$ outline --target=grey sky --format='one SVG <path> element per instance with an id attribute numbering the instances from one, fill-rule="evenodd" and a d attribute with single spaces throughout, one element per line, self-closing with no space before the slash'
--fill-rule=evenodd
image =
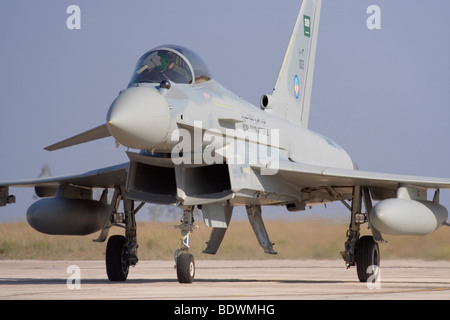
<path id="1" fill-rule="evenodd" d="M 135 63 L 143 53 L 156 46 L 171 43 L 183 45 L 193 50 L 205 60 L 217 81 L 257 106 L 262 94 L 271 93 L 301 4 L 298 0 L 270 1 L 238 1 L 174 0 L 169 2 L 155 1 L 26 1 L 0 0 L 0 180 L 35 178 L 46 163 L 54 176 L 85 171 L 127 161 L 124 147 L 116 148 L 112 138 L 53 152 L 44 151 L 43 147 L 104 123 L 108 108 L 119 92 L 126 87 Z M 449 23 L 450 1 L 438 0 L 423 1 L 415 0 L 323 0 L 310 119 L 310 128 L 336 141 L 349 153 L 362 170 L 441 177 L 450 177 L 450 127 L 450 64 L 448 54 L 450 50 Z M 18 203 L 0 210 L 0 221 L 24 219 L 26 210 L 32 201 L 33 191 L 13 188 Z M 66 28 L 67 6 L 75 4 L 81 8 L 81 30 L 70 30 Z M 373 3 L 381 7 L 381 30 L 368 30 L 366 8 Z M 441 194 L 443 205 L 450 206 L 450 193 L 446 191 Z M 346 211 L 339 205 L 328 210 Z M 321 207 L 312 212 L 323 212 Z"/>

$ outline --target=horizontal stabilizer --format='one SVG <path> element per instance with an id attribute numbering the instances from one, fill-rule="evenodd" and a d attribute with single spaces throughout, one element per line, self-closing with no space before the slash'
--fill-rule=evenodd
<path id="1" fill-rule="evenodd" d="M 56 143 L 45 148 L 44 149 L 48 151 L 52 151 L 72 146 L 92 141 L 111 136 L 111 135 L 107 128 L 106 123 L 97 127 L 84 132 L 64 140 Z"/>

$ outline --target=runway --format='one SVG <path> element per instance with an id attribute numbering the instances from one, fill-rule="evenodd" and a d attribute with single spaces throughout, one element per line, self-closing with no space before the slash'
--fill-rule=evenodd
<path id="1" fill-rule="evenodd" d="M 196 260 L 196 280 L 191 284 L 178 284 L 172 261 L 140 261 L 136 267 L 131 268 L 128 281 L 120 283 L 112 283 L 107 280 L 103 261 L 60 261 L 6 260 L 0 261 L 0 300 L 58 299 L 69 300 L 78 299 L 141 299 L 186 300 L 271 300 L 336 299 L 340 300 L 355 299 L 450 299 L 450 262 L 428 262 L 417 260 L 404 260 L 382 261 L 380 282 L 371 288 L 365 283 L 360 283 L 357 279 L 355 268 L 346 269 L 342 260 L 272 260 L 228 261 Z"/>

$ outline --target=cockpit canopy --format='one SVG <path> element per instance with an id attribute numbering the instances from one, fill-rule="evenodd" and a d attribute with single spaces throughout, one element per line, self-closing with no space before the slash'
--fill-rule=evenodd
<path id="1" fill-rule="evenodd" d="M 139 60 L 133 73 L 130 84 L 143 83 L 159 83 L 164 80 L 168 80 L 180 84 L 188 84 L 204 82 L 212 79 L 210 72 L 200 57 L 190 50 L 180 46 L 170 45 L 166 45 L 151 50 L 144 54 Z"/>

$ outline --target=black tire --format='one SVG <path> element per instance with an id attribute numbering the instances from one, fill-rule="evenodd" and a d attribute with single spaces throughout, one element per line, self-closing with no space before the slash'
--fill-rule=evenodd
<path id="1" fill-rule="evenodd" d="M 106 268 L 108 279 L 111 281 L 125 281 L 128 275 L 129 267 L 128 263 L 125 257 L 126 241 L 127 243 L 126 237 L 118 235 L 114 235 L 109 238 L 106 249 Z"/>
<path id="2" fill-rule="evenodd" d="M 194 279 L 195 275 L 195 263 L 192 254 L 185 252 L 184 253 L 180 253 L 177 258 L 177 276 L 179 283 L 192 283 Z"/>
<path id="3" fill-rule="evenodd" d="M 374 283 L 379 274 L 380 258 L 379 248 L 372 236 L 362 236 L 358 241 L 356 249 L 356 262 L 358 278 L 360 282 L 366 282 L 370 279 Z"/>

